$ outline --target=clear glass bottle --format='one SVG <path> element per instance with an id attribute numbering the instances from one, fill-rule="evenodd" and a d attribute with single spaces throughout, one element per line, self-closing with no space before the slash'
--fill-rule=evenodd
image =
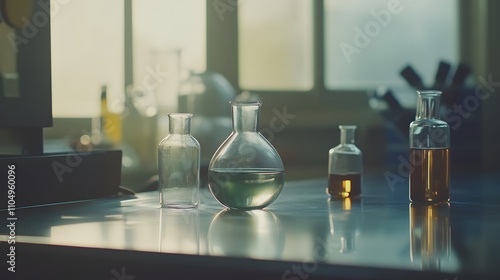
<path id="1" fill-rule="evenodd" d="M 271 204 L 280 194 L 284 184 L 284 169 L 282 161 L 278 153 L 258 130 L 259 124 L 261 101 L 253 102 L 231 101 L 232 111 L 233 131 L 213 155 L 209 165 L 209 189 L 216 199 L 222 204 L 230 208 L 246 210 L 263 208 Z"/>
<path id="2" fill-rule="evenodd" d="M 158 152 L 159 183 L 160 199 L 160 203 L 162 207 L 177 208 L 193 208 L 198 206 L 199 202 L 199 183 L 200 161 L 200 146 L 198 142 L 190 133 L 191 118 L 193 114 L 181 113 L 169 114 L 169 134 L 159 143 Z"/>
<path id="3" fill-rule="evenodd" d="M 344 198 L 348 197 L 352 198 L 356 198 L 361 195 L 363 166 L 362 161 L 362 152 L 354 145 L 354 139 L 356 126 L 352 125 L 340 125 L 339 128 L 341 131 L 341 144 L 329 150 L 329 160 L 328 173 L 329 175 L 327 193 L 333 197 Z"/>
<path id="4" fill-rule="evenodd" d="M 418 98 L 415 121 L 411 122 L 409 129 L 410 154 L 409 158 L 411 170 L 409 178 L 410 198 L 411 202 L 448 202 L 450 199 L 449 176 L 450 175 L 449 164 L 450 131 L 449 125 L 438 117 L 441 91 L 418 91 Z"/>

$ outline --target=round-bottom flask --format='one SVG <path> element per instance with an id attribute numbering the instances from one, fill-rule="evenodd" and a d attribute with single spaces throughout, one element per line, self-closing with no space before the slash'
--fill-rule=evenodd
<path id="1" fill-rule="evenodd" d="M 271 144 L 258 132 L 259 122 L 259 115 L 261 102 L 241 102 L 231 101 L 233 124 L 233 131 L 217 150 L 211 160 L 209 166 L 209 189 L 216 199 L 222 204 L 230 208 L 246 210 L 263 208 L 271 204 L 280 194 L 284 184 L 284 168 L 280 156 Z"/>
<path id="2" fill-rule="evenodd" d="M 327 193 L 334 197 L 345 198 L 349 197 L 354 198 L 361 196 L 362 181 L 362 173 L 363 169 L 362 164 L 362 153 L 354 144 L 354 133 L 357 126 L 351 125 L 340 125 L 339 127 L 341 131 L 341 144 L 329 150 L 329 165 L 328 169 L 329 173 Z"/>

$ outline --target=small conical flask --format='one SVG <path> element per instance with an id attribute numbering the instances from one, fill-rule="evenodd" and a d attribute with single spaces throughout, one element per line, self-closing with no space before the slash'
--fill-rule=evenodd
<path id="1" fill-rule="evenodd" d="M 328 183 L 327 193 L 333 197 L 344 198 L 356 198 L 361 195 L 363 166 L 362 161 L 362 152 L 354 145 L 354 138 L 356 126 L 352 125 L 340 125 L 339 128 L 341 131 L 341 144 L 329 150 Z"/>
<path id="2" fill-rule="evenodd" d="M 213 155 L 209 165 L 209 189 L 216 199 L 223 205 L 233 209 L 249 210 L 263 208 L 271 204 L 280 194 L 284 184 L 284 169 L 282 161 L 278 153 L 258 130 L 261 102 L 249 102 L 231 101 L 232 111 L 233 131 Z"/>
<path id="3" fill-rule="evenodd" d="M 199 202 L 199 183 L 200 161 L 200 146 L 198 142 L 190 133 L 191 118 L 193 114 L 181 113 L 169 114 L 169 134 L 159 143 L 158 152 L 159 183 L 160 203 L 162 207 L 177 208 L 194 208 L 198 206 Z"/>
<path id="4" fill-rule="evenodd" d="M 409 130 L 410 153 L 409 158 L 411 169 L 409 178 L 410 198 L 411 202 L 448 202 L 450 199 L 449 176 L 449 154 L 450 132 L 449 125 L 438 117 L 441 91 L 418 91 L 418 98 L 416 114 L 416 120 L 410 123 Z"/>

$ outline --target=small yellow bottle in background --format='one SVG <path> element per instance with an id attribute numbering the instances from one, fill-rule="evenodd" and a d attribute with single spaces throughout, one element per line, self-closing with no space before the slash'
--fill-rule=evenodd
<path id="1" fill-rule="evenodd" d="M 108 142 L 113 146 L 120 146 L 122 139 L 122 126 L 121 115 L 115 112 L 109 111 L 109 104 L 107 94 L 107 86 L 103 85 L 101 89 L 101 130 L 104 142 L 104 143 Z"/>

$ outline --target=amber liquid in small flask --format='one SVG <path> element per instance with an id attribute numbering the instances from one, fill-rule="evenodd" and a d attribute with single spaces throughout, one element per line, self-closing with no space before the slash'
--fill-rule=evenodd
<path id="1" fill-rule="evenodd" d="M 418 91 L 418 98 L 416 118 L 410 125 L 409 140 L 410 138 L 410 153 L 409 158 L 411 169 L 409 178 L 410 198 L 411 202 L 448 202 L 450 199 L 450 193 L 449 178 L 450 174 L 449 165 L 450 130 L 448 124 L 438 118 L 439 104 L 441 93 L 440 91 Z"/>
<path id="2" fill-rule="evenodd" d="M 361 195 L 362 181 L 362 173 L 363 169 L 362 162 L 362 152 L 354 145 L 354 133 L 357 126 L 351 125 L 340 125 L 339 127 L 341 131 L 341 144 L 329 150 L 328 183 L 327 193 L 336 198 L 356 198 Z"/>

